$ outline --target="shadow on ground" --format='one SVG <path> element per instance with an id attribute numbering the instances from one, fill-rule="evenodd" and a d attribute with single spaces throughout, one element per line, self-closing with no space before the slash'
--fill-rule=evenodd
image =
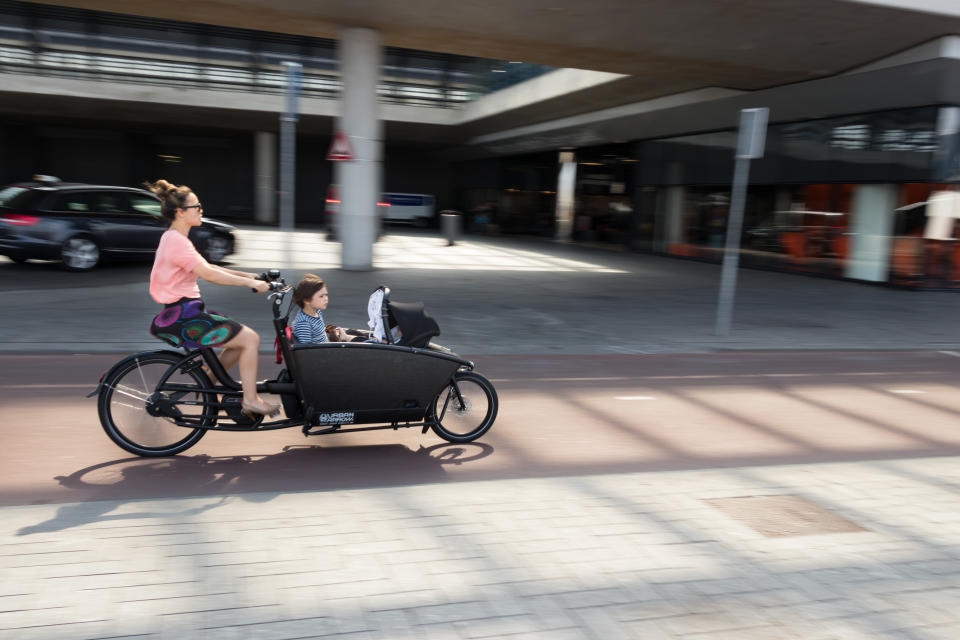
<path id="1" fill-rule="evenodd" d="M 67 496 L 68 500 L 103 500 L 128 499 L 132 495 L 142 498 L 198 496 L 243 494 L 245 500 L 268 500 L 270 492 L 310 491 L 378 487 L 443 482 L 446 478 L 445 466 L 467 464 L 490 455 L 495 450 L 489 444 L 442 444 L 413 450 L 401 444 L 338 447 L 330 448 L 314 445 L 292 445 L 273 455 L 212 457 L 204 455 L 149 459 L 135 457 L 118 459 L 82 468 L 68 475 L 55 478 L 62 487 L 75 491 L 76 496 Z"/>

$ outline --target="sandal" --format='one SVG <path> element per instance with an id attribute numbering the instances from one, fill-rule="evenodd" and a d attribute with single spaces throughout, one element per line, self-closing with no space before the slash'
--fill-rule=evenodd
<path id="1" fill-rule="evenodd" d="M 241 410 L 249 417 L 255 420 L 257 415 L 272 417 L 279 414 L 280 406 L 261 401 L 255 404 L 245 402 L 241 402 Z"/>

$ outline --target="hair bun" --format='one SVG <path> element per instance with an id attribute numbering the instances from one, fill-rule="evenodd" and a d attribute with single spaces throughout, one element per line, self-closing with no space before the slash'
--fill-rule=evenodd
<path id="1" fill-rule="evenodd" d="M 159 179 L 154 182 L 145 182 L 144 185 L 147 189 L 162 199 L 166 199 L 177 191 L 177 187 L 171 183 L 163 179 Z"/>

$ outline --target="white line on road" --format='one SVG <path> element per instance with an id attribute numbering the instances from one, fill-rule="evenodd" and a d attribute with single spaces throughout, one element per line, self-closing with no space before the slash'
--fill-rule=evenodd
<path id="1" fill-rule="evenodd" d="M 649 396 L 616 396 L 615 399 L 618 400 L 632 401 L 647 400 L 653 400 L 656 398 Z"/>
<path id="2" fill-rule="evenodd" d="M 924 394 L 927 392 L 921 390 L 901 389 L 893 389 L 889 392 L 899 394 Z"/>
<path id="3" fill-rule="evenodd" d="M 955 357 L 960 357 L 960 352 L 954 351 L 939 351 L 938 353 Z"/>
<path id="4" fill-rule="evenodd" d="M 52 389 L 59 388 L 82 388 L 91 389 L 98 383 L 92 382 L 88 383 L 82 384 L 20 384 L 0 385 L 0 389 L 23 389 L 46 388 Z"/>
<path id="5" fill-rule="evenodd" d="M 540 378 L 533 377 L 523 378 L 492 378 L 492 382 L 502 383 L 515 382 L 580 382 L 603 381 L 652 380 L 705 380 L 738 378 L 742 379 L 765 378 L 806 378 L 830 376 L 860 377 L 865 376 L 892 376 L 909 375 L 913 376 L 926 375 L 934 375 L 946 373 L 941 371 L 916 371 L 912 372 L 849 372 L 827 373 L 781 373 L 759 374 L 712 374 L 644 376 L 646 375 L 626 376 L 592 377 L 562 377 Z"/>

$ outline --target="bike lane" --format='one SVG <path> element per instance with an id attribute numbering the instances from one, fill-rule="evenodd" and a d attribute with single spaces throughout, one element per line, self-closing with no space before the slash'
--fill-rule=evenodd
<path id="1" fill-rule="evenodd" d="M 144 459 L 125 453 L 108 439 L 97 422 L 96 398 L 83 398 L 118 355 L 0 355 L 0 404 L 3 408 L 3 447 L 0 451 L 0 505 L 337 489 L 496 479 L 948 455 L 960 452 L 960 432 L 955 426 L 960 407 L 953 382 L 960 374 L 960 359 L 937 352 L 875 353 L 786 352 L 631 356 L 478 356 L 477 368 L 494 382 L 500 397 L 500 412 L 491 432 L 473 444 L 451 445 L 417 428 L 304 437 L 297 428 L 258 433 L 208 433 L 195 447 L 174 458 Z M 279 368 L 264 357 L 260 369 L 269 374 Z"/>

